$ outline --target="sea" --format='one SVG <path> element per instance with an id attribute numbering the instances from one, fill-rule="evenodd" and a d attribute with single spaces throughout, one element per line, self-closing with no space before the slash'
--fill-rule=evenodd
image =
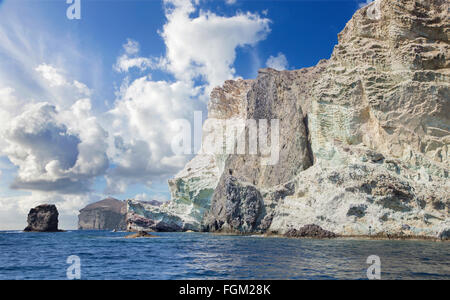
<path id="1" fill-rule="evenodd" d="M 320 280 L 335 279 L 357 279 L 365 280 L 377 273 L 381 279 L 450 279 L 450 242 L 417 241 L 340 239 L 326 240 L 304 239 L 291 239 L 275 237 L 218 235 L 207 233 L 155 233 L 155 238 L 126 239 L 127 232 L 91 231 L 70 231 L 58 233 L 26 233 L 19 231 L 0 231 L 0 280 L 10 279 L 41 280 L 59 280 L 74 279 L 89 280 L 106 280 L 110 279 L 131 280 L 146 280 L 161 279 L 165 280 L 216 279 L 261 279 L 268 280 L 289 279 L 293 280 L 302 279 Z"/>

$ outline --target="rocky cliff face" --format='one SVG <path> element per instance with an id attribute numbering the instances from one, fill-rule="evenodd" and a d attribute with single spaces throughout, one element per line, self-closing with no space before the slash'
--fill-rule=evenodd
<path id="1" fill-rule="evenodd" d="M 169 187 L 171 194 L 171 201 L 159 206 L 150 205 L 139 201 L 127 200 L 127 209 L 128 231 L 134 231 L 152 230 L 157 231 L 185 231 L 189 230 L 200 231 L 205 214 L 210 209 L 211 199 L 213 193 L 223 172 L 226 159 L 229 155 L 223 154 L 206 153 L 202 148 L 202 153 L 189 162 L 182 171 L 169 181 Z M 248 80 L 226 81 L 224 86 L 215 88 L 212 92 L 208 109 L 209 117 L 221 120 L 246 119 L 246 98 L 252 82 Z M 205 128 L 203 135 L 203 140 L 216 136 L 214 132 L 210 132 Z"/>
<path id="2" fill-rule="evenodd" d="M 184 224 L 187 219 L 179 211 L 190 212 L 186 207 L 196 207 L 195 203 L 201 203 L 201 214 L 187 214 L 195 219 L 194 230 L 221 231 L 245 233 L 255 232 L 285 234 L 314 224 L 329 232 L 344 236 L 365 235 L 427 237 L 448 238 L 450 231 L 449 208 L 450 204 L 449 157 L 450 129 L 450 62 L 448 2 L 443 0 L 418 1 L 410 0 L 377 0 L 355 13 L 339 36 L 339 42 L 329 60 L 323 60 L 315 67 L 293 71 L 261 70 L 255 81 L 229 81 L 213 92 L 209 108 L 209 117 L 228 119 L 232 118 L 279 120 L 279 162 L 274 165 L 261 164 L 261 155 L 233 155 L 211 156 L 199 155 L 171 182 L 172 202 L 169 212 L 178 211 L 179 224 Z M 199 202 L 197 195 L 207 187 L 208 195 Z"/>
<path id="3" fill-rule="evenodd" d="M 78 226 L 79 230 L 126 230 L 126 202 L 111 198 L 108 198 L 101 201 L 91 204 L 80 210 Z"/>

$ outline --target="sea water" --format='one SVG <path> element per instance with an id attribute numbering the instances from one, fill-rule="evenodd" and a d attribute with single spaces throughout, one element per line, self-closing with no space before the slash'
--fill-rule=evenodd
<path id="1" fill-rule="evenodd" d="M 155 233 L 156 238 L 125 239 L 127 233 L 102 231 L 71 231 L 59 233 L 25 233 L 18 231 L 0 231 L 0 279 L 67 279 L 67 271 L 70 266 L 69 256 L 79 257 L 79 268 L 81 279 L 261 279 L 367 279 L 368 257 L 374 255 L 380 257 L 380 269 L 381 279 L 450 279 L 450 242 L 364 240 L 342 239 L 326 240 L 273 238 L 252 236 L 231 236 L 202 233 Z"/>

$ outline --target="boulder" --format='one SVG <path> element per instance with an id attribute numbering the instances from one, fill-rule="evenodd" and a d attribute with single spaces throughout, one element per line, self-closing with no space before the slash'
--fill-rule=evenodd
<path id="1" fill-rule="evenodd" d="M 209 227 L 209 231 L 219 231 L 223 230 L 240 233 L 250 233 L 256 231 L 260 221 L 261 210 L 263 209 L 263 200 L 261 194 L 253 185 L 241 182 L 235 177 L 226 175 L 226 177 L 218 187 L 215 192 L 214 197 L 227 199 L 223 201 L 214 202 L 210 214 L 206 219 L 212 221 L 204 224 Z"/>
<path id="2" fill-rule="evenodd" d="M 319 226 L 314 224 L 310 224 L 302 227 L 299 230 L 295 229 L 290 229 L 283 235 L 287 237 L 300 238 L 334 238 L 338 236 L 334 233 L 323 229 Z"/>
<path id="3" fill-rule="evenodd" d="M 438 237 L 441 240 L 450 240 L 450 228 L 445 228 L 443 229 L 439 232 Z"/>
<path id="4" fill-rule="evenodd" d="M 157 236 L 155 236 L 150 234 L 144 231 L 141 231 L 137 232 L 137 233 L 126 236 L 125 238 L 129 239 L 140 238 L 152 238 Z"/>

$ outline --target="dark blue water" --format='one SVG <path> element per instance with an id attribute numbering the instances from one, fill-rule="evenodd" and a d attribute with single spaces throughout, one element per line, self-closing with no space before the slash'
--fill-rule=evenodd
<path id="1" fill-rule="evenodd" d="M 69 265 L 66 261 L 68 256 L 77 255 L 81 260 L 81 279 L 367 279 L 367 269 L 366 258 L 371 255 L 378 255 L 381 260 L 381 279 L 450 279 L 450 243 L 419 241 L 322 240 L 318 240 L 227 236 L 196 233 L 157 233 L 158 238 L 142 239 L 123 239 L 128 233 L 114 233 L 102 231 L 76 231 L 61 233 L 38 233 L 0 232 L 0 279 L 66 279 L 66 272 Z"/>

